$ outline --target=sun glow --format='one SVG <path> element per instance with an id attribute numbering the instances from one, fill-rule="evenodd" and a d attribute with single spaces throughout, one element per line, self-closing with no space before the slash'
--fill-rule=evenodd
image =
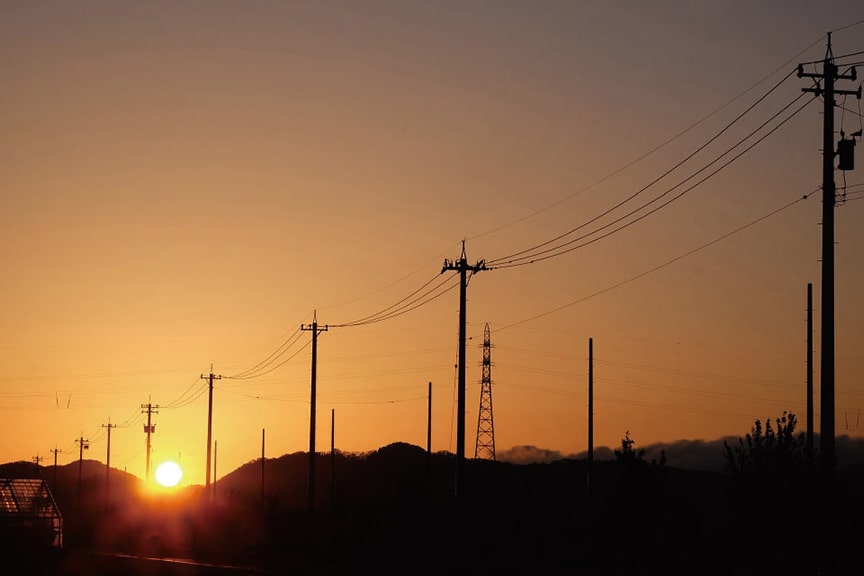
<path id="1" fill-rule="evenodd" d="M 155 472 L 155 478 L 158 484 L 164 487 L 174 487 L 179 483 L 183 475 L 182 470 L 176 462 L 170 461 L 166 461 L 158 466 Z"/>

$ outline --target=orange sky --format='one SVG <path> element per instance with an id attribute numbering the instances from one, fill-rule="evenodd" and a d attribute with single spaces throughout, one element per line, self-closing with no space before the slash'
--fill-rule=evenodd
<path id="1" fill-rule="evenodd" d="M 0 300 L 0 461 L 52 458 L 50 448 L 61 448 L 60 464 L 78 458 L 77 436 L 91 440 L 90 457 L 105 461 L 107 422 L 123 425 L 112 431 L 112 466 L 144 474 L 141 403 L 159 404 L 153 462 L 179 458 L 191 483 L 204 481 L 207 409 L 202 373 L 217 372 L 213 421 L 219 475 L 260 456 L 261 429 L 267 429 L 267 457 L 308 449 L 310 349 L 258 379 L 228 379 L 263 361 L 317 311 L 320 324 L 343 324 L 391 306 L 437 275 L 466 238 L 469 261 L 498 258 L 544 242 L 587 221 L 637 191 L 713 136 L 798 64 L 825 56 L 824 32 L 834 30 L 834 55 L 863 51 L 860 3 L 725 2 L 708 6 L 686 2 L 209 2 L 3 2 L 0 6 L 0 261 L 4 266 Z M 491 324 L 496 445 L 499 451 L 526 443 L 571 454 L 586 450 L 588 337 L 595 339 L 595 444 L 616 447 L 627 429 L 638 444 L 745 433 L 754 419 L 805 412 L 806 285 L 813 282 L 818 325 L 821 203 L 819 194 L 723 241 L 626 285 L 568 306 L 705 244 L 820 187 L 821 104 L 814 102 L 753 150 L 679 200 L 621 232 L 546 262 L 479 273 L 468 288 L 468 456 L 475 448 L 483 326 Z M 455 290 L 410 313 L 365 327 L 332 328 L 319 339 L 318 448 L 329 449 L 331 409 L 335 409 L 338 449 L 367 451 L 398 440 L 425 446 L 427 381 L 433 383 L 433 449 L 455 451 L 455 374 L 459 291 Z M 836 210 L 837 431 L 861 436 L 864 389 L 857 355 L 864 345 L 862 169 L 845 174 L 851 200 Z M 808 82 L 793 75 L 727 134 L 639 199 L 657 196 L 704 166 L 799 95 Z M 835 118 L 849 133 L 861 128 L 859 101 L 850 97 Z M 720 111 L 642 162 L 615 172 L 726 104 Z"/>

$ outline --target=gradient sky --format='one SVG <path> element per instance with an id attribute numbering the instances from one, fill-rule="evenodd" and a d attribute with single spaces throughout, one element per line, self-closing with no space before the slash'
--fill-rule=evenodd
<path id="1" fill-rule="evenodd" d="M 107 1 L 38 2 L 4 0 L 0 2 L 0 257 L 0 461 L 51 459 L 56 445 L 60 464 L 78 459 L 77 436 L 91 441 L 88 457 L 105 461 L 107 422 L 122 426 L 112 431 L 111 465 L 143 476 L 145 456 L 141 403 L 158 404 L 153 460 L 179 459 L 189 482 L 203 482 L 208 402 L 201 373 L 222 374 L 213 394 L 218 476 L 260 456 L 261 429 L 267 429 L 267 457 L 308 449 L 311 349 L 257 379 L 229 379 L 265 360 L 304 323 L 344 324 L 398 303 L 440 272 L 444 258 L 457 258 L 464 238 L 469 260 L 501 258 L 571 230 L 636 192 L 703 144 L 798 66 L 824 57 L 828 30 L 837 56 L 864 51 L 864 9 L 858 1 L 465 2 Z M 479 272 L 468 287 L 468 449 L 474 455 L 483 326 L 491 324 L 496 444 L 499 450 L 526 443 L 571 454 L 587 449 L 587 339 L 595 340 L 595 445 L 618 446 L 625 431 L 639 444 L 747 433 L 752 422 L 792 410 L 805 420 L 806 284 L 814 283 L 818 351 L 821 202 L 818 193 L 741 232 L 636 280 L 592 296 L 693 250 L 820 188 L 822 105 L 816 100 L 744 156 L 667 207 L 622 231 L 565 255 L 525 266 Z M 317 449 L 329 450 L 331 410 L 335 410 L 337 449 L 364 452 L 398 440 L 425 446 L 427 381 L 433 382 L 433 449 L 454 451 L 458 289 L 407 314 L 363 327 L 332 328 L 319 339 Z M 836 209 L 837 432 L 861 436 L 864 390 L 859 356 L 864 348 L 864 208 L 861 169 L 846 173 L 850 201 Z M 800 95 L 809 82 L 792 75 L 712 145 L 636 199 L 652 199 L 696 172 Z M 861 128 L 859 101 L 849 97 L 834 118 L 849 133 Z M 641 161 L 631 163 L 696 123 L 695 127 Z M 280 362 L 310 340 L 308 331 Z"/>

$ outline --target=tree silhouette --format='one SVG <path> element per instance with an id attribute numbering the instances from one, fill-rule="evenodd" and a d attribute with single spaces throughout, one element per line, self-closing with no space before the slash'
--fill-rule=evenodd
<path id="1" fill-rule="evenodd" d="M 804 433 L 795 434 L 797 419 L 794 413 L 784 411 L 781 417 L 776 419 L 774 426 L 769 418 L 763 427 L 762 422 L 757 419 L 748 434 L 738 440 L 738 444 L 730 446 L 729 442 L 724 441 L 726 461 L 724 470 L 735 475 L 758 475 L 785 478 L 796 477 L 812 468 L 812 459 L 808 457 Z"/>
<path id="2" fill-rule="evenodd" d="M 617 461 L 625 465 L 644 460 L 645 449 L 634 450 L 635 441 L 630 436 L 629 430 L 627 430 L 621 441 L 622 446 L 621 450 L 615 450 L 614 453 Z"/>

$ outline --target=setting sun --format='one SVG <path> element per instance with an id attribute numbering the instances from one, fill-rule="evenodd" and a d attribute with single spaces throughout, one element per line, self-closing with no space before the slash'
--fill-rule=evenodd
<path id="1" fill-rule="evenodd" d="M 170 461 L 166 461 L 158 466 L 155 472 L 155 477 L 158 484 L 164 487 L 174 487 L 179 483 L 183 475 L 182 470 L 176 462 Z"/>

